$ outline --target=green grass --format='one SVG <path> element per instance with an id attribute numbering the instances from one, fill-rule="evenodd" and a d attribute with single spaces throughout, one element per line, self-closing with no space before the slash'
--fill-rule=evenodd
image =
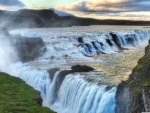
<path id="1" fill-rule="evenodd" d="M 0 113 L 55 113 L 50 110 L 50 109 L 42 107 L 41 105 L 39 92 L 36 91 L 32 88 L 26 84 L 26 83 L 19 79 L 8 75 L 4 73 L 0 73 Z"/>

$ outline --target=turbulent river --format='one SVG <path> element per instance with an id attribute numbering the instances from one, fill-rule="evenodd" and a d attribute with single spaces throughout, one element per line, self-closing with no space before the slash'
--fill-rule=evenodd
<path id="1" fill-rule="evenodd" d="M 26 29 L 14 30 L 10 31 L 11 35 L 15 35 L 19 34 L 28 37 L 29 41 L 31 36 L 35 38 L 39 37 L 43 40 L 45 52 L 42 52 L 42 55 L 38 56 L 35 60 L 26 62 L 19 61 L 17 55 L 18 54 L 13 44 L 8 40 L 2 37 L 0 44 L 0 58 L 2 59 L 0 67 L 0 70 L 8 73 L 12 75 L 20 78 L 28 84 L 40 92 L 43 100 L 43 105 L 59 113 L 118 113 L 118 109 L 116 101 L 116 96 L 117 86 L 122 80 L 126 80 L 139 59 L 144 53 L 144 48 L 148 43 L 150 36 L 150 31 L 146 30 L 136 29 L 122 30 L 101 30 L 96 26 L 87 28 L 85 28 L 89 30 L 82 30 L 82 27 L 69 28 L 63 29 L 65 28 L 45 29 L 47 28 L 39 29 Z M 70 71 L 72 67 L 76 65 L 86 65 L 95 69 L 95 70 L 87 72 L 85 71 Z"/>

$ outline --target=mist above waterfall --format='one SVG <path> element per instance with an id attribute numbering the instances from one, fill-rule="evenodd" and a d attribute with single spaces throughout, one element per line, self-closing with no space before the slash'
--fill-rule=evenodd
<path id="1" fill-rule="evenodd" d="M 8 72 L 8 70 L 7 70 L 9 65 L 17 61 L 18 57 L 17 56 L 17 50 L 16 52 L 15 48 L 10 40 L 10 37 L 7 36 L 2 34 L 1 32 L 0 39 L 0 71 Z"/>

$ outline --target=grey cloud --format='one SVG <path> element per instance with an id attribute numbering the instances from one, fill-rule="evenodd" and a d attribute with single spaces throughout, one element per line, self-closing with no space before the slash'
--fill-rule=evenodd
<path id="1" fill-rule="evenodd" d="M 21 2 L 22 1 L 17 0 L 0 0 L 0 5 L 7 6 L 20 6 L 21 7 L 25 5 Z"/>

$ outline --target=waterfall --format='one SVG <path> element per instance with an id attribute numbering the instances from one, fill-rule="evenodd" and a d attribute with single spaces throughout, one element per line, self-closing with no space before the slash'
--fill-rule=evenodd
<path id="1" fill-rule="evenodd" d="M 116 107 L 115 98 L 116 88 L 114 87 L 108 90 L 106 85 L 99 85 L 94 83 L 90 83 L 84 80 L 80 75 L 81 74 L 69 74 L 71 75 L 67 75 L 62 84 L 59 93 L 59 100 L 62 105 L 62 109 L 63 111 L 59 113 L 116 113 Z"/>
<path id="2" fill-rule="evenodd" d="M 140 47 L 143 46 L 147 45 L 149 43 L 147 43 L 150 38 L 149 33 L 150 35 L 150 32 L 148 31 L 144 31 L 135 30 L 131 31 L 117 31 L 105 33 L 102 33 L 101 35 L 90 37 L 79 37 L 78 41 L 80 42 L 78 43 L 82 43 L 83 53 L 88 56 L 92 54 L 99 54 L 106 53 L 108 54 L 116 52 L 121 50 L 128 49 L 135 49 Z"/>
<path id="3" fill-rule="evenodd" d="M 43 59 L 55 61 L 61 60 L 60 61 L 65 63 L 66 59 L 71 61 L 73 60 L 86 61 L 93 61 L 88 57 L 84 57 L 86 56 L 90 56 L 102 54 L 110 54 L 127 49 L 134 49 L 138 48 L 142 46 L 145 47 L 148 43 L 149 38 L 150 40 L 150 31 L 146 30 L 130 30 L 123 31 L 125 30 L 120 31 L 116 31 L 100 32 L 66 32 L 64 31 L 63 33 L 51 32 L 50 31 L 45 33 L 46 32 L 37 33 L 36 31 L 28 29 L 29 30 L 25 30 L 21 29 L 23 30 L 15 30 L 10 32 L 13 34 L 19 34 L 19 33 L 24 36 L 33 37 L 41 37 L 45 43 L 47 50 L 47 52 L 39 59 Z"/>
<path id="4" fill-rule="evenodd" d="M 110 113 L 116 113 L 116 106 L 115 97 L 116 89 L 117 88 L 113 87 L 109 89 L 108 90 L 107 85 L 98 85 L 98 84 L 86 81 L 80 74 L 70 74 L 66 75 L 62 82 L 60 86 L 57 84 L 60 83 L 59 79 L 61 76 L 60 71 L 58 71 L 53 75 L 49 75 L 49 73 L 45 70 L 41 70 L 35 69 L 27 64 L 17 63 L 18 64 L 13 64 L 10 66 L 12 75 L 14 75 L 22 79 L 31 86 L 39 91 L 40 91 L 42 99 L 43 99 L 43 105 L 48 107 L 59 113 Z"/>
<path id="5" fill-rule="evenodd" d="M 39 68 L 30 64 L 30 62 L 26 63 L 18 62 L 14 63 L 14 60 L 16 52 L 8 41 L 0 41 L 0 58 L 4 60 L 1 61 L 0 68 L 2 70 L 7 69 L 6 72 L 23 80 L 35 89 L 39 91 L 43 100 L 43 105 L 50 108 L 55 111 L 59 113 L 117 113 L 116 100 L 115 98 L 116 94 L 116 90 L 117 90 L 115 86 L 111 86 L 88 81 L 84 79 L 85 74 L 78 73 L 74 73 L 63 75 L 61 74 L 62 70 L 58 70 L 54 73 L 50 73 L 47 69 Z M 103 33 L 99 33 L 95 35 L 86 36 L 82 35 L 82 37 L 77 36 L 61 37 L 52 37 L 42 38 L 45 43 L 47 48 L 47 52 L 43 56 L 38 58 L 34 62 L 42 61 L 43 60 L 47 60 L 49 65 L 53 65 L 57 64 L 60 65 L 65 62 L 67 65 L 68 61 L 75 61 L 73 62 L 80 61 L 94 61 L 92 57 L 90 58 L 85 56 L 107 53 L 112 53 L 117 52 L 121 50 L 138 48 L 139 46 L 147 44 L 149 37 L 149 31 L 140 31 L 136 30 L 134 31 L 127 32 L 122 31 L 118 31 Z M 6 42 L 5 44 L 1 42 Z"/>

